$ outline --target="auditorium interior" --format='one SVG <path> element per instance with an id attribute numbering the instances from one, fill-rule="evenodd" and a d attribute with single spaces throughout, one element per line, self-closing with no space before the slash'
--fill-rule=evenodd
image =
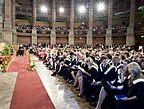
<path id="1" fill-rule="evenodd" d="M 0 0 L 0 109 L 137 109 L 144 109 L 143 102 L 144 104 L 144 22 L 144 0 Z"/>

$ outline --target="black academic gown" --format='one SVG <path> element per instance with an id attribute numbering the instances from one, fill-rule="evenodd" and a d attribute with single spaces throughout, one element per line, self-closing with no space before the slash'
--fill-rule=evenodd
<path id="1" fill-rule="evenodd" d="M 134 84 L 133 85 L 129 87 L 129 89 L 126 95 L 127 97 L 131 97 L 135 96 L 138 98 L 135 100 L 130 100 L 124 101 L 126 100 L 120 100 L 116 101 L 116 109 L 144 109 L 144 105 L 143 107 L 144 103 L 144 78 L 142 82 L 141 80 L 143 79 L 139 80 L 141 79 L 137 79 L 136 81 L 135 79 L 135 84 L 133 81 Z"/>
<path id="2" fill-rule="evenodd" d="M 84 93 L 86 97 L 86 98 L 90 98 L 94 93 L 95 91 L 95 87 L 92 85 L 90 84 L 93 82 L 93 78 L 95 81 L 98 81 L 98 76 L 99 78 L 98 73 L 98 68 L 95 66 L 91 66 L 91 68 L 90 68 L 88 73 L 91 74 L 91 78 L 90 76 L 83 76 L 83 81 Z"/>
<path id="3" fill-rule="evenodd" d="M 94 87 L 96 88 L 95 95 L 96 99 L 95 100 L 97 101 L 99 96 L 99 92 L 100 92 L 102 86 L 107 88 L 106 92 L 107 90 L 108 92 L 106 93 L 109 93 L 110 87 L 108 83 L 110 83 L 110 85 L 113 81 L 117 81 L 118 74 L 117 71 L 116 67 L 109 65 L 108 65 L 105 67 L 104 68 L 102 64 L 100 64 L 99 71 L 99 77 L 101 77 L 101 84 Z"/>

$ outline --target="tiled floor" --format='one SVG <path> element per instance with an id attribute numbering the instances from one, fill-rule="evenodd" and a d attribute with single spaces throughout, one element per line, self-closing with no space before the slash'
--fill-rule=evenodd
<path id="1" fill-rule="evenodd" d="M 11 101 L 14 88 L 16 80 L 17 74 L 16 72 L 12 73 L 0 73 L 0 109 L 10 109 L 10 105 Z"/>

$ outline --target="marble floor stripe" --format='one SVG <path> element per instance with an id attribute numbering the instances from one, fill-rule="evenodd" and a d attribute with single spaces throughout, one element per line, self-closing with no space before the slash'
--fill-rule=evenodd
<path id="1" fill-rule="evenodd" d="M 33 60 L 35 60 L 36 65 L 36 69 L 39 76 L 45 88 L 53 103 L 56 109 L 94 109 L 94 107 L 91 107 L 89 104 L 89 102 L 86 102 L 85 99 L 79 98 L 77 96 L 78 92 L 75 92 L 75 89 L 70 89 L 74 87 L 69 87 L 69 85 L 63 81 L 61 77 L 52 77 L 51 74 L 53 73 L 50 69 L 49 71 L 42 62 L 38 61 L 38 58 L 36 56 L 32 55 L 30 55 Z"/>
<path id="2" fill-rule="evenodd" d="M 73 92 L 69 90 L 68 90 L 62 82 L 58 81 L 58 78 L 55 78 L 51 76 L 52 72 L 45 67 L 42 62 L 36 62 L 36 69 L 41 80 L 47 92 L 51 99 L 54 104 L 54 105 L 56 108 L 57 109 L 81 109 L 73 96 L 75 96 Z"/>
<path id="3" fill-rule="evenodd" d="M 19 73 L 15 72 L 12 72 L 14 73 L 0 73 L 0 109 L 10 109 L 10 105 L 12 98 L 13 93 L 16 81 L 17 75 Z"/>

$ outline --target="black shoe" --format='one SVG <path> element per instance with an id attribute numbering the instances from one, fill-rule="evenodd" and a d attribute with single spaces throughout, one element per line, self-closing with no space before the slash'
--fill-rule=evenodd
<path id="1" fill-rule="evenodd" d="M 75 85 L 71 85 L 76 88 L 79 86 Z"/>
<path id="2" fill-rule="evenodd" d="M 68 83 L 71 84 L 73 83 L 73 80 L 69 80 Z"/>
<path id="3" fill-rule="evenodd" d="M 78 94 L 77 97 L 84 98 L 85 98 L 84 95 L 85 94 Z"/>
<path id="4" fill-rule="evenodd" d="M 94 99 L 90 97 L 85 100 L 88 102 L 92 102 L 93 100 Z"/>
<path id="5" fill-rule="evenodd" d="M 49 67 L 50 65 L 51 64 L 47 64 L 46 62 L 46 67 Z"/>
<path id="6" fill-rule="evenodd" d="M 53 70 L 55 69 L 50 67 L 49 70 Z"/>
<path id="7" fill-rule="evenodd" d="M 80 91 L 80 89 L 78 88 L 76 88 L 76 91 Z"/>
<path id="8" fill-rule="evenodd" d="M 98 106 L 97 105 L 97 102 L 91 102 L 88 104 L 94 107 Z"/>
<path id="9" fill-rule="evenodd" d="M 95 102 L 96 100 L 96 98 L 93 94 L 92 96 L 86 99 L 86 101 L 91 102 Z"/>
<path id="10" fill-rule="evenodd" d="M 54 73 L 50 75 L 53 76 L 54 76 L 58 73 L 54 72 Z"/>

